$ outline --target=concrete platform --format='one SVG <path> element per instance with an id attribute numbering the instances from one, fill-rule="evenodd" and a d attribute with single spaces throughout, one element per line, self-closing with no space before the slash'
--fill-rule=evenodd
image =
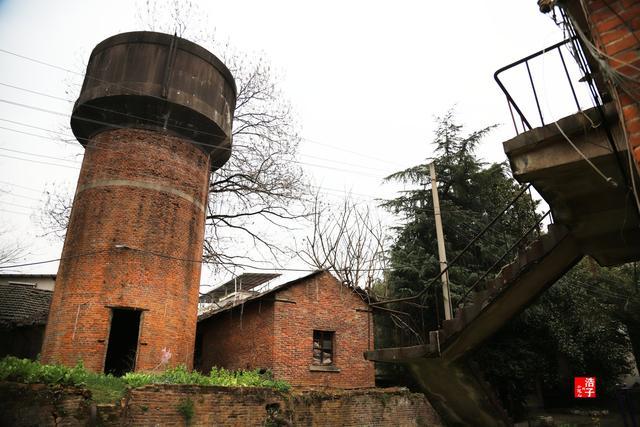
<path id="1" fill-rule="evenodd" d="M 584 253 L 591 256 L 604 266 L 611 266 L 640 259 L 640 219 L 633 200 L 633 195 L 625 181 L 630 182 L 632 171 L 636 182 L 640 183 L 634 167 L 630 172 L 626 144 L 615 109 L 612 104 L 604 107 L 606 119 L 604 123 L 595 108 L 569 116 L 549 125 L 531 130 L 503 143 L 504 150 L 509 160 L 515 179 L 522 183 L 530 182 L 550 206 L 555 222 L 566 226 Z M 605 180 L 571 145 L 563 135 L 560 128 L 574 144 L 609 180 Z M 605 132 L 605 122 L 613 136 L 618 153 L 618 161 Z M 624 176 L 619 165 L 623 166 Z"/>

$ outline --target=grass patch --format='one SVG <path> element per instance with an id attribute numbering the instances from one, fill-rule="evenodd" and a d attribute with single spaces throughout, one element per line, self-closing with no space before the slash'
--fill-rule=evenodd
<path id="1" fill-rule="evenodd" d="M 111 375 L 103 375 L 92 373 L 88 373 L 83 382 L 77 385 L 83 386 L 90 390 L 92 394 L 92 399 L 97 403 L 108 403 L 115 402 L 123 398 L 128 385 L 122 379 Z"/>
<path id="2" fill-rule="evenodd" d="M 288 383 L 273 379 L 270 374 L 261 374 L 257 371 L 231 371 L 213 368 L 209 375 L 204 375 L 194 371 L 190 371 L 184 366 L 180 366 L 157 373 L 134 372 L 128 373 L 121 377 L 90 372 L 85 369 L 80 361 L 75 367 L 68 367 L 60 365 L 45 365 L 35 361 L 8 356 L 0 361 L 0 381 L 12 381 L 26 383 L 58 384 L 65 386 L 84 386 L 92 392 L 93 400 L 99 403 L 107 403 L 116 401 L 123 397 L 127 388 L 133 388 L 151 384 L 176 384 L 209 385 L 232 387 L 267 387 L 283 392 L 289 391 L 290 387 Z"/>

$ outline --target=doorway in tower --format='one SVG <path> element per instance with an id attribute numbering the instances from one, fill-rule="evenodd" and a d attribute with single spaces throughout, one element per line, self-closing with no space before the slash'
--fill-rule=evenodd
<path id="1" fill-rule="evenodd" d="M 132 309 L 116 309 L 112 309 L 111 324 L 105 361 L 104 372 L 116 376 L 121 376 L 128 372 L 134 371 L 135 367 L 138 345 L 139 331 L 140 327 L 141 311 Z"/>

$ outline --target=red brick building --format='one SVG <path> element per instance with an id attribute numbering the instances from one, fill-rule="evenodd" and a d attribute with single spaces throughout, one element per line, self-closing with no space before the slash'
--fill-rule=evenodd
<path id="1" fill-rule="evenodd" d="M 373 329 L 372 318 L 364 293 L 343 284 L 326 271 L 317 271 L 304 277 L 291 281 L 267 291 L 202 314 L 198 320 L 197 360 L 196 365 L 202 372 L 207 372 L 214 366 L 230 369 L 267 369 L 273 372 L 275 378 L 285 380 L 296 386 L 314 387 L 357 388 L 374 387 L 374 365 L 363 358 L 363 352 L 373 348 Z"/>

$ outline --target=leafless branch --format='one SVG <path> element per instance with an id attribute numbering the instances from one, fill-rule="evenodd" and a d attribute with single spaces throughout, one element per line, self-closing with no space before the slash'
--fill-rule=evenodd
<path id="1" fill-rule="evenodd" d="M 331 270 L 340 280 L 351 285 L 363 288 L 371 289 L 374 279 L 380 278 L 385 267 L 385 234 L 381 222 L 375 218 L 368 206 L 356 204 L 348 195 L 339 206 L 333 206 L 322 202 L 318 192 L 314 199 L 314 208 L 311 215 L 312 233 L 304 239 L 303 246 L 298 252 L 299 257 L 309 265 L 315 268 Z"/>

